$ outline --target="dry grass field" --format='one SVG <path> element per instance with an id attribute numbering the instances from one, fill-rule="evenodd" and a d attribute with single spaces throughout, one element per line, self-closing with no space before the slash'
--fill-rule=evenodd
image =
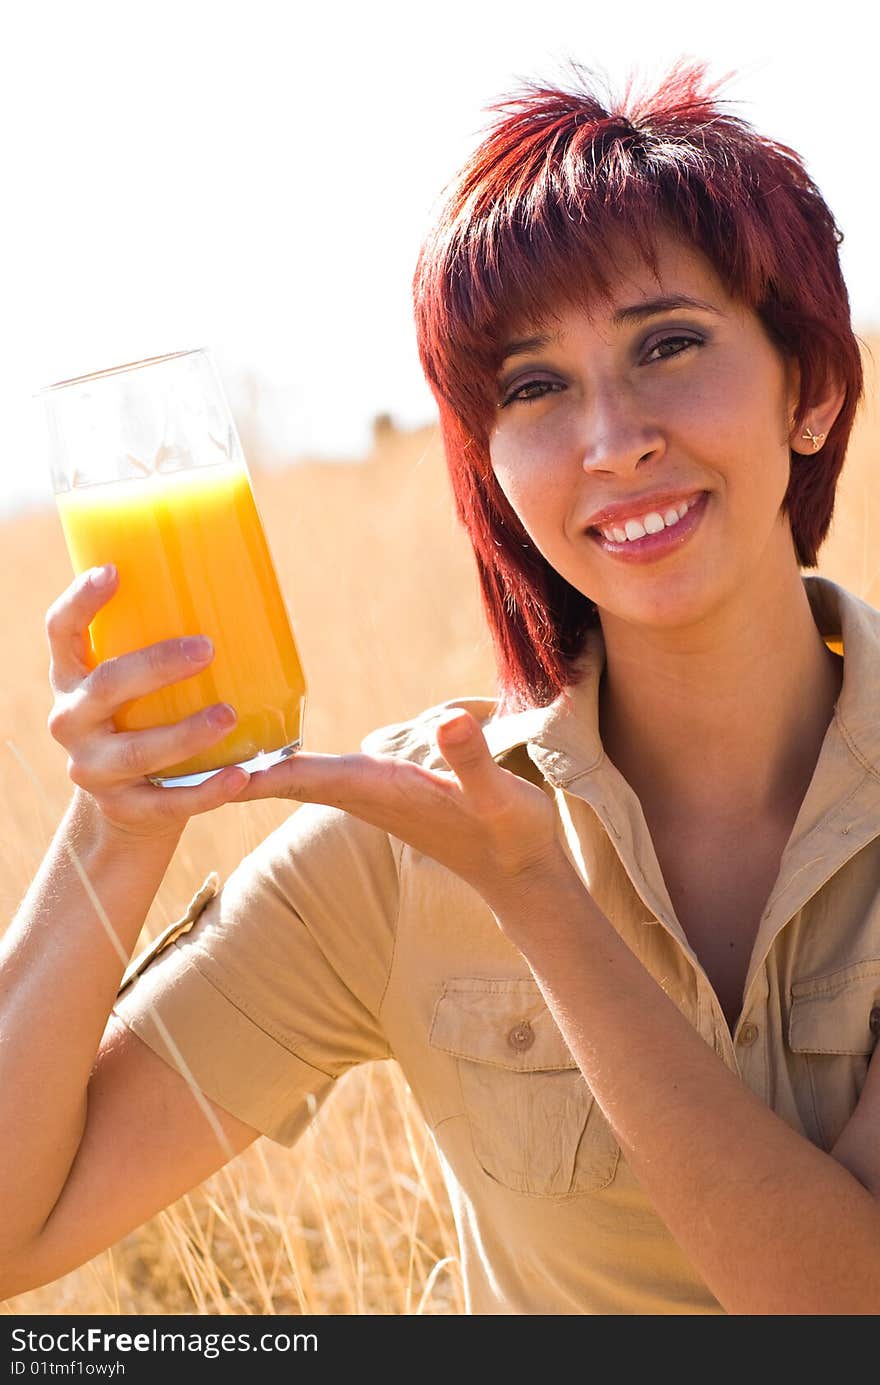
<path id="1" fill-rule="evenodd" d="M 228 1168 L 86 1267 L 2 1305 L 10 1314 L 459 1314 L 464 1307 L 454 1228 L 433 1148 L 397 1067 L 389 1063 L 366 1066 L 345 1078 L 310 1130 L 291 1152 L 262 1139 Z M 310 682 L 305 737 L 310 748 L 336 752 L 356 748 L 365 732 L 453 695 L 493 692 L 493 666 L 469 550 L 452 514 L 439 440 L 431 427 L 411 433 L 383 432 L 372 456 L 362 463 L 306 463 L 277 472 L 262 472 L 251 458 L 254 485 Z M 63 754 L 45 730 L 50 703 L 42 617 L 69 579 L 68 559 L 55 512 L 25 514 L 0 527 L 0 617 L 6 640 L 6 672 L 0 702 L 0 770 L 4 823 L 0 839 L 0 896 L 3 920 L 11 918 L 45 850 L 71 793 Z M 868 357 L 869 393 L 846 465 L 833 529 L 819 570 L 880 606 L 880 415 L 877 404 L 877 368 Z M 289 803 L 246 804 L 192 820 L 145 924 L 144 943 L 175 917 L 210 869 L 227 876 L 241 857 L 291 812 Z"/>

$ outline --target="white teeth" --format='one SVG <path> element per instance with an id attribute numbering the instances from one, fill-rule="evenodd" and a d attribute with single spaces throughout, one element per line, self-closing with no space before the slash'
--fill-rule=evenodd
<path id="1" fill-rule="evenodd" d="M 657 511 L 649 512 L 640 518 L 633 518 L 625 521 L 623 527 L 616 525 L 601 528 L 600 531 L 607 540 L 619 543 L 638 540 L 648 534 L 660 533 L 664 528 L 674 526 L 691 509 L 691 502 L 682 502 L 678 507 L 672 506 L 662 513 Z"/>

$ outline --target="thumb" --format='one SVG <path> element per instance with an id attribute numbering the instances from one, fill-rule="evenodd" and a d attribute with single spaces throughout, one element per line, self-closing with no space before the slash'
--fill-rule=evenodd
<path id="1" fill-rule="evenodd" d="M 457 708 L 451 710 L 437 726 L 436 732 L 438 748 L 464 787 L 470 784 L 475 787 L 497 773 L 497 767 L 491 756 L 480 726 L 472 715 L 464 709 Z"/>

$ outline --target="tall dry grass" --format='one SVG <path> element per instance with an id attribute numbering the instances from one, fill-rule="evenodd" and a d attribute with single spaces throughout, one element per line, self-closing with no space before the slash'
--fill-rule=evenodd
<path id="1" fill-rule="evenodd" d="M 455 1231 L 435 1152 L 398 1067 L 372 1063 L 348 1075 L 292 1152 L 261 1140 L 215 1177 L 89 1264 L 50 1285 L 7 1301 L 4 1311 L 16 1314 L 458 1314 L 465 1308 Z M 356 748 L 366 731 L 453 695 L 493 692 L 493 667 L 469 550 L 453 518 L 436 430 L 428 428 L 407 435 L 388 433 L 366 464 L 305 464 L 272 474 L 253 467 L 255 489 L 310 681 L 306 734 L 308 746 L 334 752 Z M 0 700 L 0 776 L 5 826 L 0 838 L 0 898 L 3 918 L 11 918 L 39 863 L 71 793 L 62 753 L 45 731 L 50 704 L 42 616 L 69 579 L 69 564 L 55 513 L 27 514 L 0 527 L 0 618 L 5 635 L 7 677 Z M 875 366 L 869 357 L 869 391 L 843 476 L 833 528 L 819 570 L 880 606 L 880 423 Z M 144 942 L 172 920 L 210 869 L 227 876 L 243 855 L 289 814 L 290 804 L 258 802 L 192 820 L 145 923 Z"/>

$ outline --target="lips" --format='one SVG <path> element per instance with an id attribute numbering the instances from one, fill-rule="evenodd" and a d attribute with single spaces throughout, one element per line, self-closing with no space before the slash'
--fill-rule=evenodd
<path id="1" fill-rule="evenodd" d="M 612 542 L 633 542 L 645 537 L 648 533 L 652 534 L 662 532 L 664 528 L 675 527 L 696 502 L 697 497 L 693 497 L 690 501 L 684 501 L 676 505 L 654 508 L 645 513 L 612 523 L 596 526 L 603 537 Z"/>
<path id="2" fill-rule="evenodd" d="M 698 490 L 660 492 L 637 497 L 605 507 L 591 516 L 585 527 L 588 530 L 611 529 L 615 527 L 623 528 L 628 520 L 641 520 L 652 514 L 659 514 L 662 518 L 673 508 L 693 505 L 704 492 Z"/>
<path id="3" fill-rule="evenodd" d="M 697 492 L 679 500 L 677 504 L 662 505 L 656 501 L 654 507 L 635 513 L 632 505 L 616 507 L 613 520 L 607 519 L 608 511 L 603 512 L 601 525 L 595 525 L 587 530 L 587 535 L 607 553 L 621 560 L 633 562 L 652 561 L 674 551 L 685 543 L 701 522 L 709 497 L 707 492 Z"/>

